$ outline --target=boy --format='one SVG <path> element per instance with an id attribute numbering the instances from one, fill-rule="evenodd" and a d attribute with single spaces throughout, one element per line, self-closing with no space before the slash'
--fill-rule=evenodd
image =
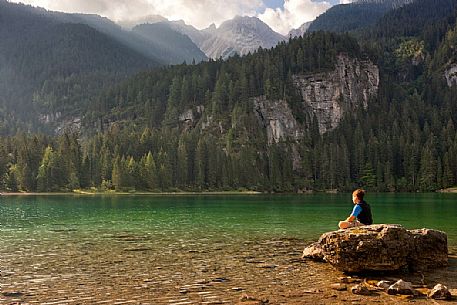
<path id="1" fill-rule="evenodd" d="M 352 194 L 352 200 L 355 205 L 351 214 L 345 221 L 339 221 L 339 228 L 342 229 L 366 225 L 371 225 L 373 222 L 370 206 L 363 200 L 365 193 L 365 191 L 361 189 L 356 189 Z"/>

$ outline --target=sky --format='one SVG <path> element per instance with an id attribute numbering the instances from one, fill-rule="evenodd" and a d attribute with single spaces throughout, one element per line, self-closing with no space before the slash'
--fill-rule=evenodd
<path id="1" fill-rule="evenodd" d="M 222 22 L 238 15 L 245 16 L 255 16 L 262 20 L 279 33 L 286 34 L 292 29 L 300 27 L 304 23 L 312 20 L 333 5 L 341 3 L 346 3 L 352 0 L 11 0 L 11 2 L 20 2 L 52 10 L 73 13 L 93 13 L 107 17 L 116 22 L 130 22 L 143 19 L 148 16 L 160 15 L 170 20 L 183 20 L 199 29 L 205 28 L 213 23 L 219 26 Z"/>

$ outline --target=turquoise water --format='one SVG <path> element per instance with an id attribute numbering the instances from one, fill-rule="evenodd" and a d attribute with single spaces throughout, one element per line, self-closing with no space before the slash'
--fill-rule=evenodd
<path id="1" fill-rule="evenodd" d="M 352 208 L 350 194 L 312 194 L 310 195 L 223 195 L 143 196 L 44 196 L 2 197 L 0 204 L 0 244 L 11 242 L 19 243 L 29 237 L 50 239 L 63 232 L 73 232 L 75 236 L 96 237 L 101 234 L 116 233 L 145 233 L 163 239 L 219 238 L 223 236 L 235 239 L 297 238 L 307 240 L 317 239 L 321 233 L 335 229 L 338 221 L 347 217 Z M 447 232 L 450 245 L 457 245 L 457 194 L 369 194 L 366 199 L 371 204 L 375 223 L 394 223 L 401 224 L 408 228 L 434 228 Z"/>
<path id="2" fill-rule="evenodd" d="M 279 297 L 271 304 L 290 304 L 284 291 L 308 289 L 314 285 L 327 287 L 333 279 L 327 275 L 323 265 L 312 265 L 299 259 L 303 248 L 310 240 L 315 240 L 324 232 L 336 229 L 338 221 L 347 217 L 353 207 L 350 194 L 315 194 L 307 195 L 155 196 L 44 196 L 0 197 L 0 303 L 94 304 L 100 302 L 111 304 L 232 304 L 239 302 L 242 293 L 262 293 L 266 298 Z M 376 223 L 399 223 L 408 228 L 436 228 L 447 232 L 452 252 L 457 245 L 457 194 L 369 194 L 367 200 L 371 205 Z M 312 304 L 304 301 L 296 304 Z"/>

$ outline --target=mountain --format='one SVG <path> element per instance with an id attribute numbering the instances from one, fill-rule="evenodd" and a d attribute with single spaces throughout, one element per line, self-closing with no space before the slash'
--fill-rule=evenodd
<path id="1" fill-rule="evenodd" d="M 380 18 L 373 28 L 368 31 L 368 36 L 376 36 L 376 38 L 388 38 L 410 36 L 416 36 L 420 37 L 436 46 L 437 46 L 451 25 L 455 24 L 457 13 L 457 1 L 453 0 L 440 0 L 439 3 L 435 0 L 416 0 L 408 4 L 390 11 Z"/>
<path id="2" fill-rule="evenodd" d="M 270 48 L 277 45 L 281 41 L 287 39 L 278 33 L 274 32 L 269 26 L 256 17 L 242 17 L 238 16 L 233 19 L 225 21 L 217 28 L 214 24 L 204 30 L 199 30 L 181 20 L 175 21 L 163 21 L 162 18 L 156 18 L 157 20 L 150 23 L 156 25 L 160 23 L 162 28 L 165 29 L 167 24 L 169 28 L 190 38 L 193 43 L 209 58 L 217 59 L 221 57 L 225 59 L 236 54 L 243 55 L 256 51 L 259 47 L 266 48 Z M 200 58 L 195 51 L 192 55 L 196 58 Z M 168 38 L 165 34 L 163 38 Z"/>
<path id="3" fill-rule="evenodd" d="M 187 35 L 182 34 L 174 29 L 168 22 L 158 22 L 160 23 L 137 25 L 132 30 L 133 33 L 143 38 L 156 46 L 162 50 L 163 54 L 167 54 L 169 64 L 187 62 L 200 62 L 207 59 L 206 55 L 201 51 Z"/>
<path id="4" fill-rule="evenodd" d="M 312 22 L 311 21 L 303 24 L 303 25 L 296 29 L 293 29 L 290 31 L 288 36 L 293 38 L 296 37 L 303 36 L 308 30 Z"/>
<path id="5" fill-rule="evenodd" d="M 187 25 L 184 21 L 180 20 L 178 21 L 168 21 L 169 25 L 175 30 L 187 36 L 200 48 L 205 41 L 211 37 L 211 34 L 209 33 L 205 30 L 199 30 L 194 27 L 191 25 Z"/>
<path id="6" fill-rule="evenodd" d="M 333 6 L 314 20 L 309 27 L 309 31 L 322 31 L 342 32 L 353 31 L 365 28 L 375 24 L 384 14 L 388 12 L 411 2 L 413 0 L 360 0 L 349 4 L 342 4 Z"/>
<path id="7" fill-rule="evenodd" d="M 151 59 L 166 65 L 171 64 L 179 64 L 185 61 L 190 62 L 194 61 L 199 62 L 208 59 L 195 44 L 187 37 L 166 24 L 150 26 L 150 33 L 146 34 L 144 30 L 140 31 L 135 31 L 135 27 L 131 30 L 126 30 L 117 24 L 106 18 L 92 14 L 67 14 L 56 12 L 51 12 L 55 17 L 64 22 L 79 23 L 86 24 L 115 39 L 121 43 Z M 154 20 L 167 20 L 162 18 L 156 16 Z M 162 30 L 163 34 L 158 33 Z"/>
<path id="8" fill-rule="evenodd" d="M 108 36 L 84 24 L 64 23 L 43 10 L 0 0 L 0 114 L 3 118 L 0 133 L 8 133 L 18 128 L 35 130 L 45 121 L 50 121 L 52 117 L 72 117 L 87 105 L 89 99 L 98 93 L 101 89 L 106 88 L 132 74 L 158 65 L 158 63 L 129 48 Z"/>
<path id="9" fill-rule="evenodd" d="M 207 56 L 211 58 L 227 58 L 236 54 L 243 55 L 254 52 L 260 47 L 268 49 L 275 46 L 281 41 L 285 40 L 285 37 L 275 32 L 266 24 L 256 17 L 244 17 L 238 16 L 233 19 L 224 22 L 217 28 L 208 28 L 205 32 L 209 34 L 209 38 L 204 41 L 200 46 Z"/>
<path id="10" fill-rule="evenodd" d="M 130 19 L 124 19 L 117 22 L 118 24 L 127 29 L 131 29 L 137 25 L 144 24 L 151 24 L 160 22 L 164 22 L 168 21 L 168 19 L 160 15 L 148 15 L 140 18 Z"/>

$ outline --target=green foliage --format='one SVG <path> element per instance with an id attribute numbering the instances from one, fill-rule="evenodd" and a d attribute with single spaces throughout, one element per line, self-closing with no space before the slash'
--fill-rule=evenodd
<path id="1" fill-rule="evenodd" d="M 399 48 L 395 50 L 395 54 L 401 61 L 405 61 L 410 60 L 410 61 L 419 62 L 424 59 L 424 42 L 416 39 L 411 39 L 405 41 L 400 44 Z"/>

